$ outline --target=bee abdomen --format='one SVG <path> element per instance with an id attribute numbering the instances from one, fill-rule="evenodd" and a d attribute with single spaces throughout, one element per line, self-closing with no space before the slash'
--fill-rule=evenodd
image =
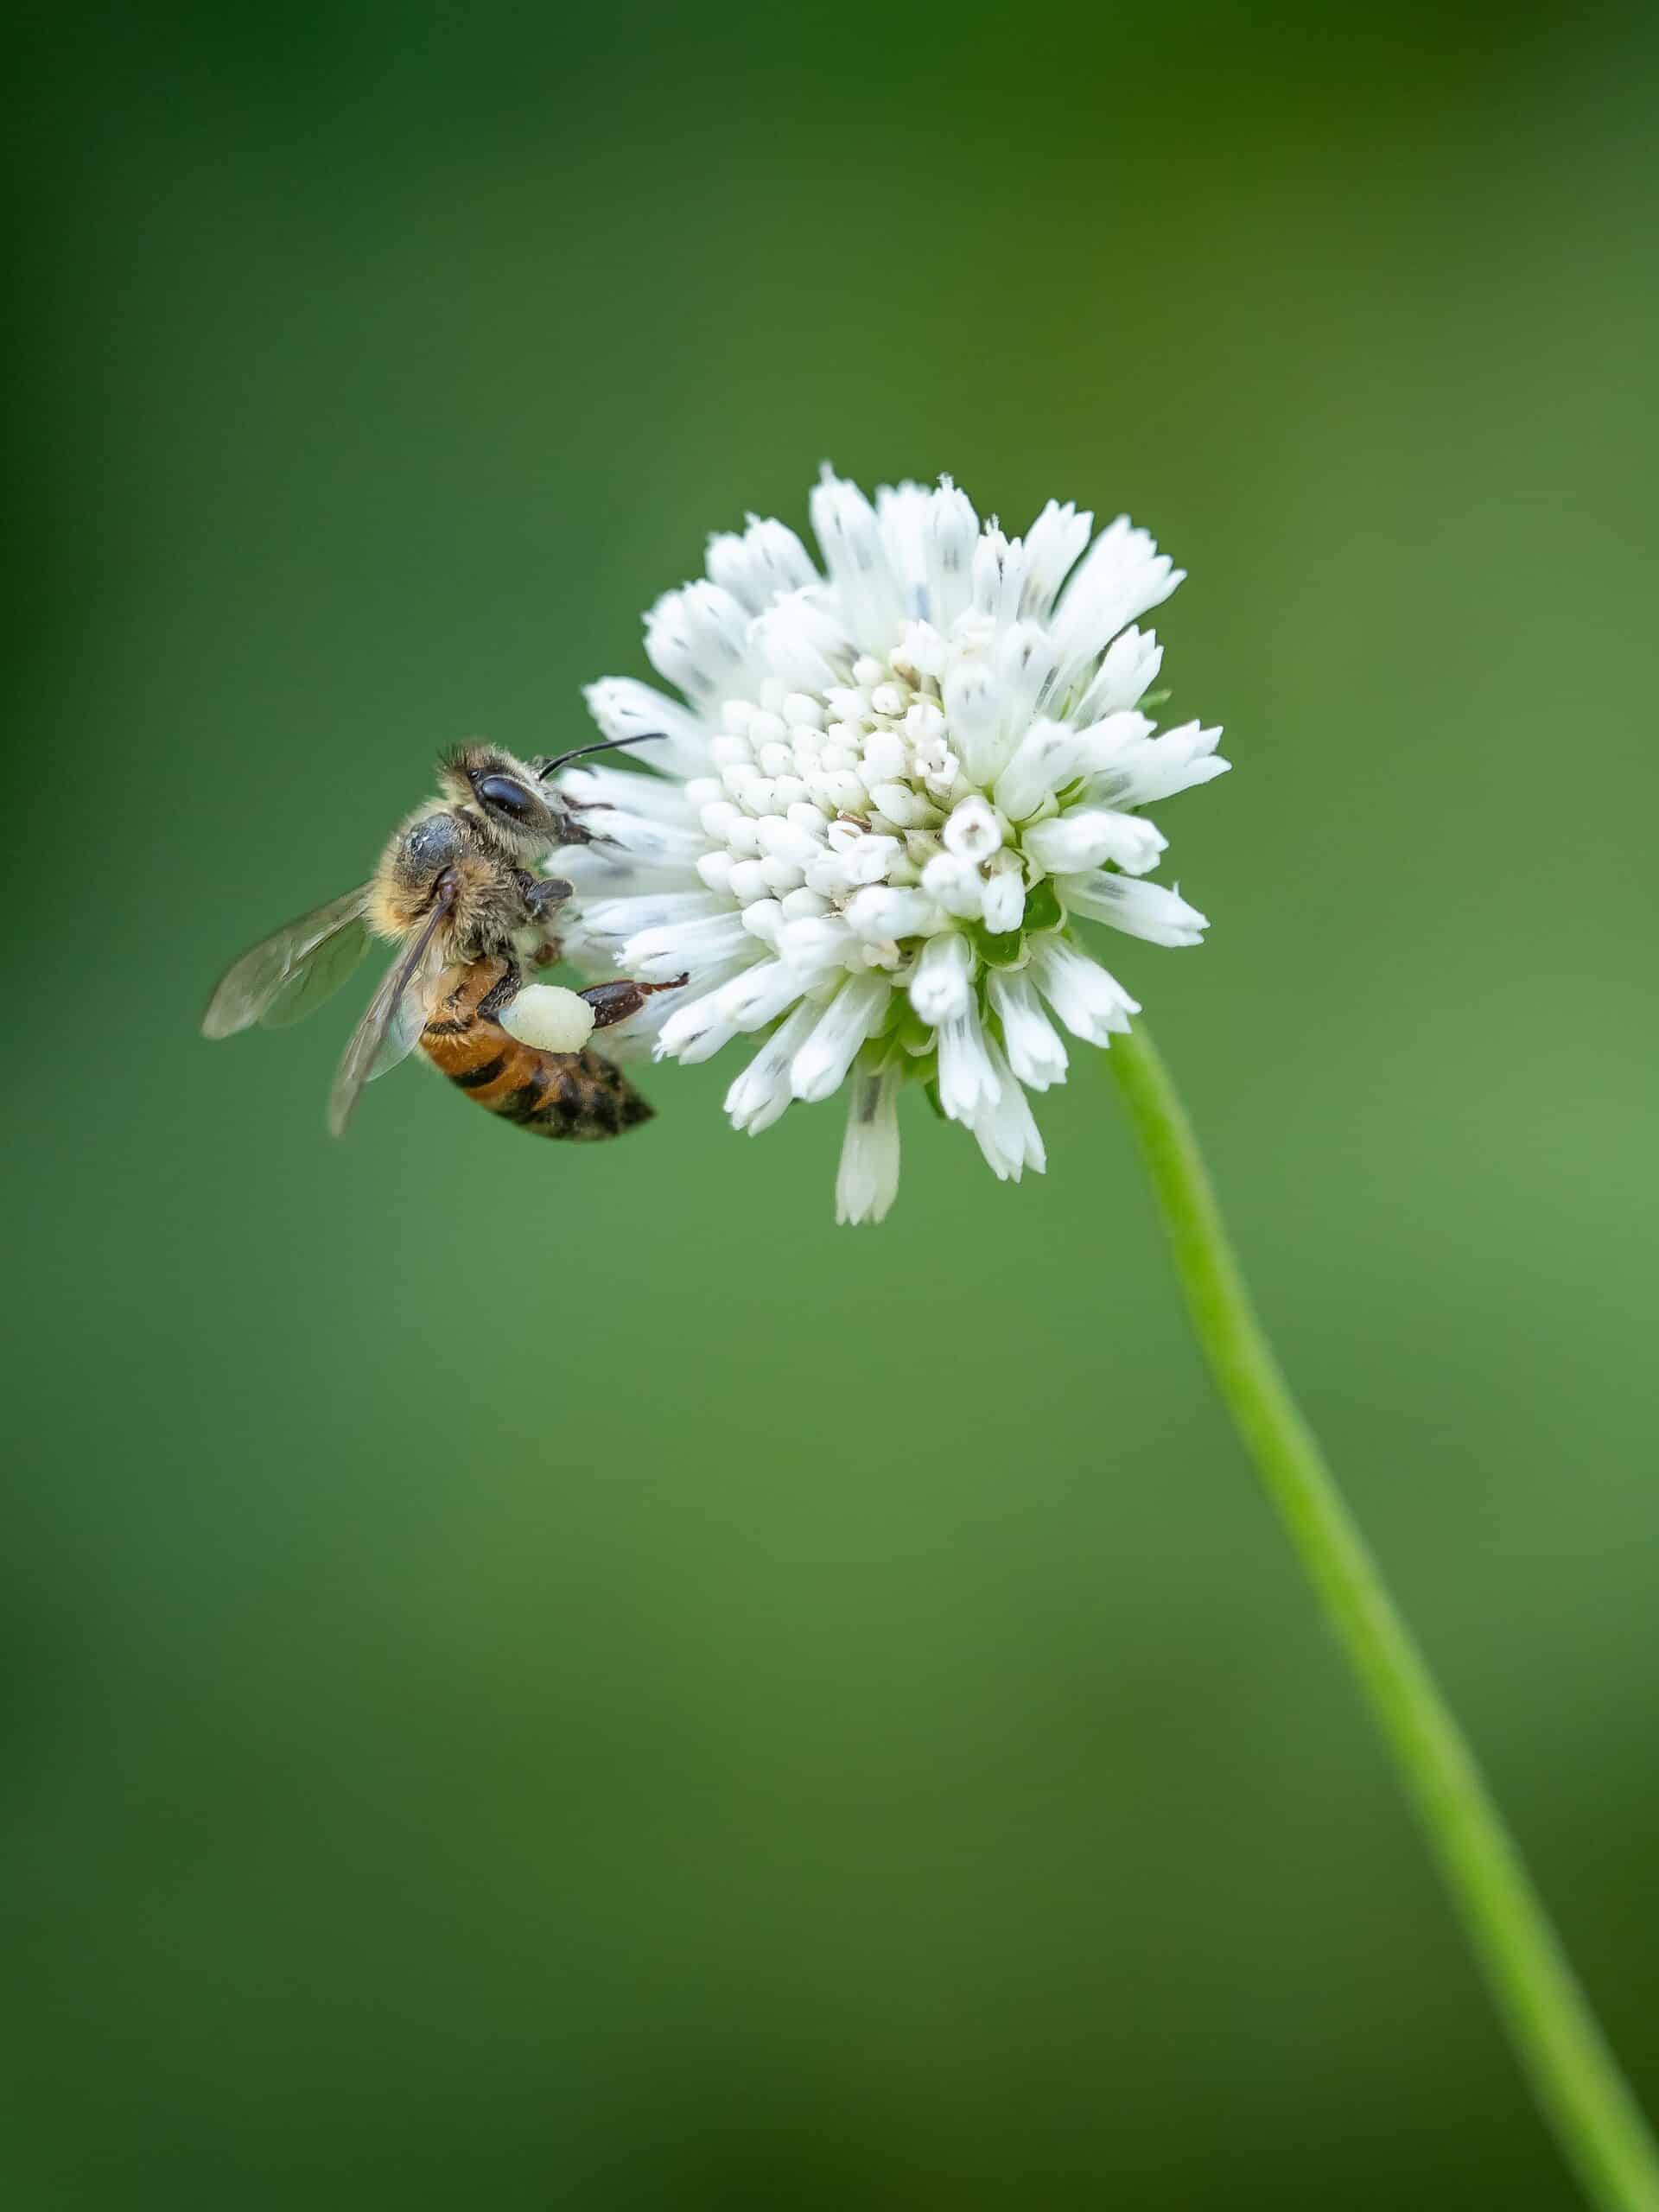
<path id="1" fill-rule="evenodd" d="M 569 1054 L 552 1053 L 520 1043 L 491 1019 L 466 1012 L 452 999 L 439 1007 L 422 1033 L 421 1048 L 432 1063 L 485 1109 L 537 1135 L 570 1141 L 600 1141 L 616 1136 L 651 1118 L 653 1110 L 615 1066 L 591 1050 Z"/>

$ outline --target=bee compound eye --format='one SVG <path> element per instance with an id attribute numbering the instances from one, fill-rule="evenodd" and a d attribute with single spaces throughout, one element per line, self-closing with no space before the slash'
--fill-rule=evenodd
<path id="1" fill-rule="evenodd" d="M 532 795 L 523 784 L 515 779 L 499 774 L 488 774 L 475 779 L 474 787 L 479 799 L 519 821 L 528 821 L 535 816 L 537 804 Z"/>

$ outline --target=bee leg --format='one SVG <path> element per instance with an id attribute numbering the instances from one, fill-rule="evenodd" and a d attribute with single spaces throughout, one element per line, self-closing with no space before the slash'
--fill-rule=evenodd
<path id="1" fill-rule="evenodd" d="M 683 987 L 689 980 L 689 973 L 663 983 L 641 983 L 623 978 L 589 987 L 577 994 L 594 1008 L 595 1030 L 608 1027 L 637 1013 L 651 995 Z"/>
<path id="2" fill-rule="evenodd" d="M 543 967 L 556 964 L 563 956 L 562 942 L 549 925 L 553 914 L 573 896 L 573 885 L 561 878 L 537 878 L 522 870 L 517 872 L 517 880 L 526 916 L 531 925 L 542 928 L 543 942 L 532 955 L 536 965 Z"/>
<path id="3" fill-rule="evenodd" d="M 476 1018 L 494 1020 L 518 994 L 523 983 L 523 976 L 516 965 L 509 963 L 504 973 L 479 1001 L 476 1009 Z"/>
<path id="4" fill-rule="evenodd" d="M 566 880 L 556 878 L 535 878 L 520 870 L 518 878 L 524 907 L 532 920 L 540 921 L 550 917 L 552 912 L 568 901 L 574 895 L 574 887 Z"/>

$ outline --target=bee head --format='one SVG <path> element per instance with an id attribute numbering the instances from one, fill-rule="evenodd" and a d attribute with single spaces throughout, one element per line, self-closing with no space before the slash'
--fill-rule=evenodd
<path id="1" fill-rule="evenodd" d="M 531 766 L 498 747 L 474 741 L 459 748 L 439 763 L 439 780 L 445 798 L 485 827 L 496 842 L 515 859 L 539 858 L 565 839 L 565 817 Z"/>

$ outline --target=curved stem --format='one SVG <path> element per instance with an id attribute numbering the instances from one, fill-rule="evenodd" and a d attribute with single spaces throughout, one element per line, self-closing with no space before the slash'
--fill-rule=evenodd
<path id="1" fill-rule="evenodd" d="M 1589 2199 L 1610 2212 L 1659 2212 L 1659 2153 L 1572 1970 L 1465 1739 L 1389 1593 L 1286 1383 L 1250 1304 L 1188 1117 L 1145 1030 L 1140 1024 L 1109 1052 L 1151 1174 L 1198 1337 L 1231 1415 L 1381 1727 L 1535 2093 Z"/>

